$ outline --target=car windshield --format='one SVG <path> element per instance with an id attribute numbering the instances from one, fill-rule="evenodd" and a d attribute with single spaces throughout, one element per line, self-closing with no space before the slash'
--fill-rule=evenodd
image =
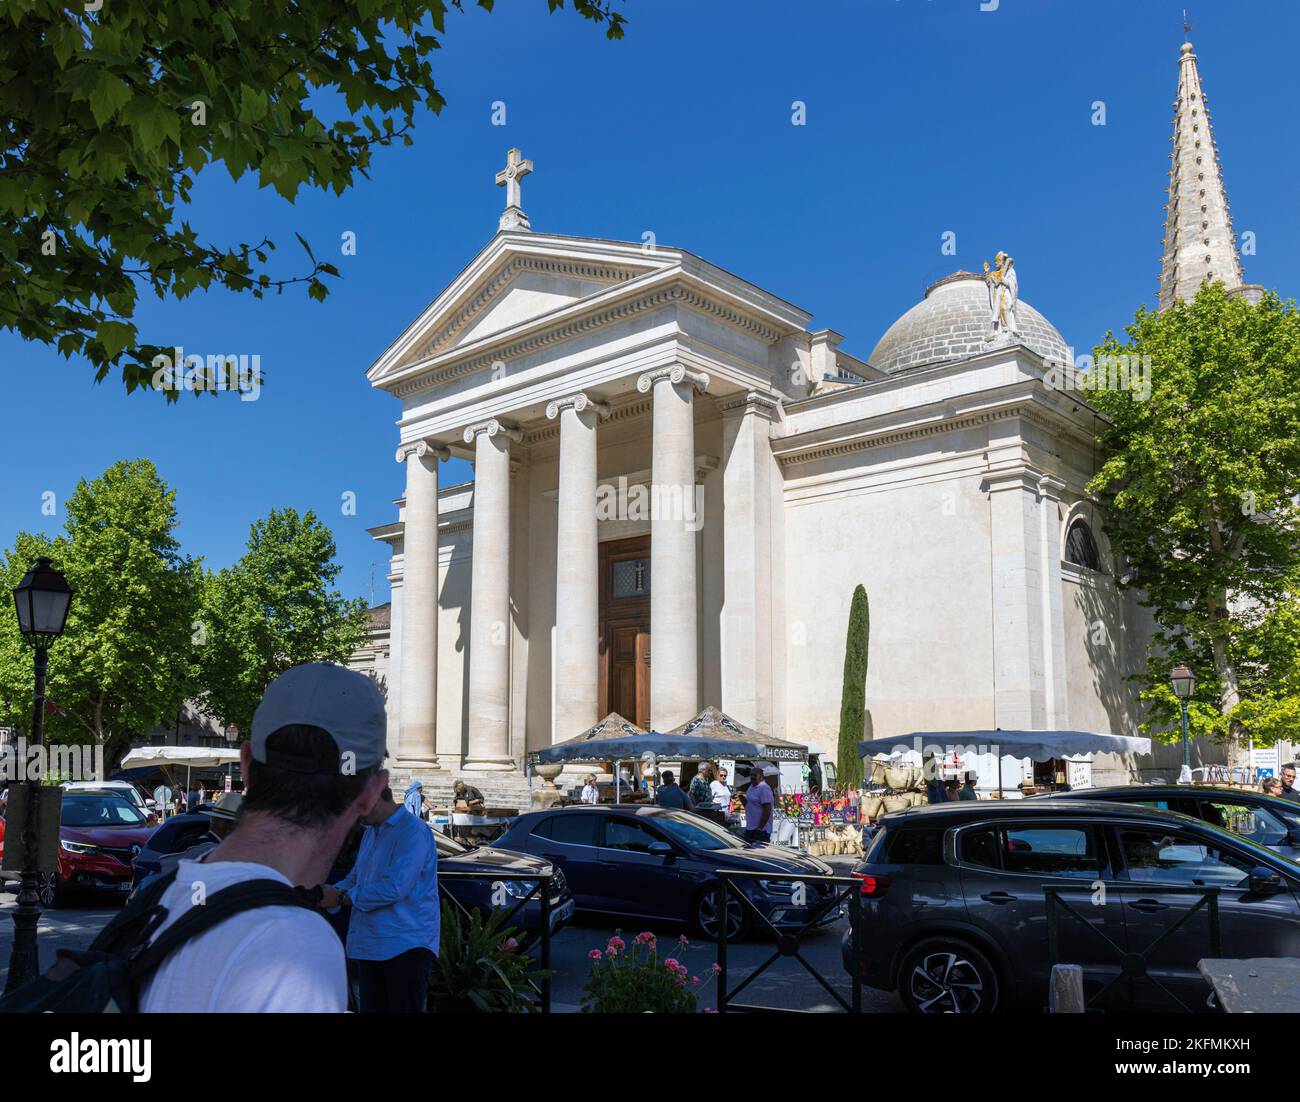
<path id="1" fill-rule="evenodd" d="M 710 821 L 688 812 L 671 812 L 655 816 L 653 822 L 667 832 L 675 841 L 692 848 L 706 850 L 716 850 L 742 848 L 744 844 L 735 836 Z"/>
<path id="2" fill-rule="evenodd" d="M 60 819 L 61 825 L 72 827 L 86 827 L 139 825 L 147 822 L 146 816 L 127 800 L 117 795 L 79 795 L 64 795 Z"/>
<path id="3" fill-rule="evenodd" d="M 1266 859 L 1258 862 L 1266 867 L 1281 859 L 1291 865 L 1300 864 L 1289 857 L 1258 843 L 1250 838 L 1227 830 L 1215 824 L 1202 822 L 1209 830 L 1223 837 L 1237 846 L 1249 850 L 1252 856 L 1258 855 Z"/>
<path id="4" fill-rule="evenodd" d="M 460 855 L 470 852 L 469 848 L 434 829 L 433 833 L 437 850 L 439 856 L 453 856 Z"/>

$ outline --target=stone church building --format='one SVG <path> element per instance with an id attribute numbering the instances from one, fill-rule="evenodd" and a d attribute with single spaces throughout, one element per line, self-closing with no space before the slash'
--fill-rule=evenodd
<path id="1" fill-rule="evenodd" d="M 518 772 L 528 751 L 577 735 L 611 710 L 658 731 L 678 726 L 710 703 L 765 734 L 835 748 L 849 602 L 858 583 L 870 596 L 869 724 L 874 738 L 928 729 L 1063 728 L 1135 734 L 1135 692 L 1124 677 L 1142 664 L 1151 625 L 1131 593 L 1121 592 L 1097 507 L 1084 488 L 1097 467 L 1097 415 L 1075 387 L 1070 351 L 1053 323 L 1020 298 L 1015 260 L 1000 253 L 988 274 L 958 271 L 935 283 L 858 358 L 843 349 L 873 338 L 809 328 L 809 312 L 686 250 L 533 231 L 523 211 L 519 182 L 533 167 L 513 149 L 497 181 L 508 189 L 499 232 L 372 365 L 367 378 L 401 402 L 396 458 L 406 471 L 397 519 L 371 531 L 391 549 L 392 608 L 372 643 L 386 667 L 391 750 L 401 771 Z M 1243 283 L 1194 55 L 1189 44 L 1181 51 L 1160 304 L 1188 296 L 1208 277 Z M 442 486 L 439 463 L 452 454 L 474 462 L 474 482 Z"/>

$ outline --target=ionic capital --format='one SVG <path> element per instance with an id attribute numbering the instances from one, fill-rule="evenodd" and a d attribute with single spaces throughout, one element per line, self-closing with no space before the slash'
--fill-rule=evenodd
<path id="1" fill-rule="evenodd" d="M 589 408 L 594 410 L 601 419 L 608 418 L 612 412 L 610 404 L 596 400 L 581 391 L 577 393 L 553 400 L 546 406 L 546 415 L 548 419 L 555 420 L 564 409 L 571 408 L 577 413 L 581 413 Z"/>
<path id="2" fill-rule="evenodd" d="M 701 392 L 707 391 L 710 381 L 707 373 L 692 371 L 680 364 L 669 367 L 659 368 L 644 372 L 638 379 L 637 388 L 640 393 L 649 393 L 655 383 L 665 379 L 676 385 L 685 381 Z"/>
<path id="3" fill-rule="evenodd" d="M 423 458 L 431 454 L 438 460 L 446 460 L 451 456 L 447 448 L 436 445 L 427 440 L 423 439 L 403 444 L 397 448 L 395 457 L 398 464 L 403 463 L 412 456 Z"/>
<path id="4" fill-rule="evenodd" d="M 491 437 L 501 434 L 518 443 L 522 441 L 523 433 L 519 428 L 496 418 L 492 418 L 469 426 L 464 430 L 463 437 L 465 443 L 472 443 L 480 433 L 484 433 Z"/>

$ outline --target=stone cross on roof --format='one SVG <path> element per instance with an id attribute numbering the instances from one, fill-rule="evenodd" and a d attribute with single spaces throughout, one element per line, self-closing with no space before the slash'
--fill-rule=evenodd
<path id="1" fill-rule="evenodd" d="M 523 158 L 520 149 L 513 148 L 508 151 L 506 167 L 495 176 L 497 186 L 505 186 L 507 190 L 506 207 L 499 221 L 499 231 L 529 231 L 531 226 L 521 207 L 521 194 L 520 179 L 533 171 L 532 161 Z"/>

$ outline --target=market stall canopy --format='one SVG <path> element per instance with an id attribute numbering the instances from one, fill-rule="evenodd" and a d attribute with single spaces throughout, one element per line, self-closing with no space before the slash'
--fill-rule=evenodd
<path id="1" fill-rule="evenodd" d="M 128 752 L 121 761 L 121 769 L 172 767 L 184 767 L 194 769 L 212 768 L 239 762 L 240 752 L 236 749 L 223 749 L 203 747 L 156 746 L 152 747 L 138 747 Z"/>
<path id="2" fill-rule="evenodd" d="M 889 755 L 932 747 L 942 747 L 946 752 L 957 748 L 1039 761 L 1098 753 L 1151 753 L 1150 738 L 1123 736 L 1075 730 L 985 730 L 981 731 L 939 731 L 915 732 L 890 738 L 880 738 L 859 743 L 859 754 L 864 757 L 883 753 Z"/>
<path id="3" fill-rule="evenodd" d="M 746 727 L 710 706 L 691 720 L 668 733 L 646 732 L 613 712 L 585 734 L 531 753 L 530 760 L 538 764 L 635 760 L 648 753 L 658 758 L 693 760 L 720 758 L 760 758 L 766 760 L 806 760 L 806 747 L 796 743 L 764 736 Z"/>
<path id="4" fill-rule="evenodd" d="M 618 755 L 601 752 L 599 748 L 605 745 L 647 735 L 646 731 L 616 712 L 612 712 L 594 726 L 577 736 L 543 749 L 530 752 L 527 759 L 533 764 L 543 764 L 561 762 L 595 762 L 615 759 Z M 639 749 L 635 755 L 623 754 L 623 758 L 640 755 Z"/>

